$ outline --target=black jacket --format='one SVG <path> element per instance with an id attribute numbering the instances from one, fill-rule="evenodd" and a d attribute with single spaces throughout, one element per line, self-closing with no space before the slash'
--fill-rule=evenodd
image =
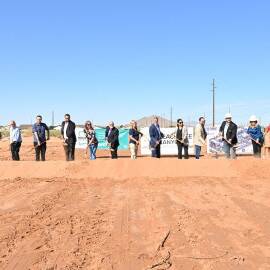
<path id="1" fill-rule="evenodd" d="M 238 128 L 236 124 L 232 122 L 231 122 L 229 126 L 226 134 L 224 134 L 225 124 L 226 126 L 226 121 L 224 121 L 221 126 L 219 131 L 223 134 L 221 135 L 228 140 L 230 140 L 231 138 L 232 144 L 237 144 L 238 141 L 237 136 L 237 130 Z"/>
<path id="2" fill-rule="evenodd" d="M 115 149 L 120 145 L 119 142 L 119 131 L 115 126 L 111 131 L 109 135 L 110 127 L 106 127 L 105 135 L 105 139 L 106 137 L 109 144 L 110 143 L 112 148 Z"/>
<path id="3" fill-rule="evenodd" d="M 69 120 L 69 124 L 67 128 L 66 134 L 68 138 L 69 142 L 70 141 L 76 142 L 77 140 L 76 136 L 75 131 L 76 126 L 74 122 L 70 121 Z M 64 138 L 64 131 L 65 121 L 63 121 L 62 124 L 61 133 Z"/>

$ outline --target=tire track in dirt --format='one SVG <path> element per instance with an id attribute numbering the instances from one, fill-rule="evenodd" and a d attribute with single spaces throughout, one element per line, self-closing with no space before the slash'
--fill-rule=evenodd
<path id="1" fill-rule="evenodd" d="M 264 257 L 255 253 L 259 246 L 252 246 L 250 241 L 246 237 L 250 231 L 254 233 L 252 237 L 258 236 L 258 226 L 256 223 L 256 218 L 251 218 L 251 215 L 246 212 L 243 206 L 248 205 L 246 201 L 242 206 L 236 203 L 234 198 L 244 197 L 248 195 L 243 192 L 239 192 L 239 179 L 233 179 L 223 179 L 218 181 L 210 179 L 206 181 L 202 179 L 201 183 L 197 181 L 189 181 L 183 185 L 181 189 L 175 186 L 173 191 L 169 190 L 169 185 L 166 186 L 167 193 L 175 206 L 174 214 L 178 216 L 178 234 L 183 233 L 182 245 L 174 246 L 172 259 L 179 269 L 192 269 L 191 266 L 195 269 L 269 269 L 270 265 L 267 252 Z M 264 242 L 263 248 L 267 247 L 267 233 L 265 241 L 260 240 L 260 244 Z M 250 207 L 255 201 L 250 201 Z M 264 209 L 261 205 L 257 209 Z M 265 264 L 269 266 L 268 268 L 264 268 Z M 260 265 L 263 268 L 256 268 Z M 248 188 L 248 192 L 253 189 Z M 251 247 L 254 251 L 249 251 Z M 193 198 L 189 197 L 192 193 Z M 179 243 L 176 238 L 174 241 Z M 212 185 L 215 181 L 215 186 Z"/>
<path id="2" fill-rule="evenodd" d="M 147 179 L 136 178 L 113 180 L 109 178 L 96 179 L 92 178 L 73 179 L 71 171 L 67 170 L 69 178 L 49 179 L 11 179 L 0 188 L 1 202 L 11 199 L 10 206 L 0 210 L 1 220 L 0 237 L 0 269 L 43 269 L 47 270 L 62 269 L 111 270 L 145 270 L 150 268 L 156 270 L 184 270 L 188 269 L 201 270 L 256 270 L 269 270 L 269 208 L 267 202 L 270 195 L 269 185 L 265 181 L 266 188 L 260 187 L 260 182 L 249 180 L 245 185 L 240 178 L 207 178 L 199 177 Z M 165 242 L 161 245 L 168 231 L 170 233 Z M 12 186 L 16 195 L 12 195 Z M 21 196 L 20 200 L 15 198 Z"/>
<path id="3" fill-rule="evenodd" d="M 4 265 L 4 269 L 14 269 L 18 265 L 23 268 L 27 267 L 28 261 L 27 256 L 25 256 L 29 250 L 35 250 L 36 247 L 32 247 L 35 243 L 35 241 L 39 242 L 43 240 L 44 242 L 44 235 L 46 235 L 45 231 L 46 225 L 44 221 L 49 218 L 48 212 L 50 212 L 57 204 L 65 194 L 67 192 L 67 188 L 63 188 L 59 184 L 58 187 L 54 186 L 51 196 L 45 193 L 42 197 L 38 198 L 38 194 L 36 194 L 35 189 L 28 198 L 33 204 L 32 208 L 28 205 L 25 209 L 19 209 L 12 212 L 12 218 L 14 219 L 12 223 L 13 227 L 13 233 L 6 235 L 5 240 L 7 247 L 8 254 L 1 256 L 7 259 L 3 262 L 0 263 Z M 7 223 L 8 226 L 10 219 L 7 213 L 6 217 Z M 8 261 L 9 257 L 12 257 L 12 262 Z M 36 236 L 37 234 L 41 239 Z M 34 197 L 31 199 L 31 195 Z M 3 241 L 0 242 L 3 244 Z"/>
<path id="4" fill-rule="evenodd" d="M 54 269 L 61 266 L 67 269 L 76 269 L 81 268 L 87 265 L 88 269 L 97 269 L 91 260 L 91 253 L 96 254 L 91 250 L 96 246 L 100 246 L 102 242 L 102 237 L 107 233 L 104 229 L 106 221 L 103 217 L 105 212 L 96 200 L 94 205 L 93 200 L 99 191 L 94 192 L 90 186 L 84 182 L 68 180 L 63 183 L 52 182 L 53 188 L 46 192 L 50 194 L 45 196 L 34 201 L 33 215 L 24 214 L 20 212 L 18 219 L 13 220 L 14 232 L 6 236 L 0 244 L 8 246 L 5 250 L 10 252 L 1 256 L 1 261 L 0 268 L 7 269 L 15 269 L 19 264 L 22 269 Z M 9 221 L 7 215 L 5 220 Z M 14 218 L 14 211 L 12 214 Z"/>
<path id="5" fill-rule="evenodd" d="M 166 255 L 166 251 L 162 250 L 159 258 L 156 255 L 156 251 L 159 244 L 163 237 L 173 224 L 169 218 L 171 209 L 169 207 L 164 209 L 164 203 L 168 206 L 167 201 L 164 202 L 165 197 L 160 200 L 160 194 L 156 194 L 152 189 L 151 182 L 148 186 L 148 188 L 138 179 L 132 179 L 132 181 L 128 183 L 123 183 L 114 190 L 113 194 L 117 194 L 119 202 L 117 205 L 117 209 L 114 219 L 115 221 L 110 242 L 105 245 L 106 249 L 113 251 L 110 257 L 112 268 L 103 268 L 101 269 L 134 270 L 145 270 L 153 261 L 162 259 Z M 113 201 L 117 201 L 116 197 Z"/>

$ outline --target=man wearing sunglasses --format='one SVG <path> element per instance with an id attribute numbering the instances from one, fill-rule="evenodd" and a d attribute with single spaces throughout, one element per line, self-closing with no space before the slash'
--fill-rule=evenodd
<path id="1" fill-rule="evenodd" d="M 184 151 L 184 158 L 187 159 L 189 158 L 188 149 L 189 145 L 188 134 L 188 130 L 184 123 L 182 119 L 178 119 L 177 122 L 176 141 L 176 142 L 178 149 L 178 159 L 182 159 L 183 157 L 183 149 Z"/>
<path id="2" fill-rule="evenodd" d="M 64 121 L 62 122 L 61 135 L 62 133 L 64 148 L 67 162 L 68 161 L 74 161 L 75 157 L 75 147 L 77 139 L 76 136 L 75 131 L 76 127 L 75 123 L 71 121 L 70 116 L 70 114 L 66 114 L 64 117 Z"/>

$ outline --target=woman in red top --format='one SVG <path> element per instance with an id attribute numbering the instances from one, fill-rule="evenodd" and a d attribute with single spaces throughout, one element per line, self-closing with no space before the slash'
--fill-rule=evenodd
<path id="1" fill-rule="evenodd" d="M 270 154 L 270 124 L 269 126 L 265 128 L 265 137 L 264 152 L 264 156 L 265 158 L 269 158 Z"/>

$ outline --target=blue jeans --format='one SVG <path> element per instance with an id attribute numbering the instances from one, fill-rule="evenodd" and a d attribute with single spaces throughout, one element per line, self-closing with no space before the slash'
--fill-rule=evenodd
<path id="1" fill-rule="evenodd" d="M 200 159 L 201 150 L 201 146 L 195 145 L 195 157 L 196 159 Z"/>
<path id="2" fill-rule="evenodd" d="M 236 150 L 233 146 L 233 145 L 230 144 L 225 141 L 224 140 L 223 146 L 223 150 L 227 159 L 236 159 Z"/>
<path id="3" fill-rule="evenodd" d="M 96 153 L 98 145 L 94 144 L 90 144 L 92 145 L 89 145 L 90 153 L 90 160 L 95 160 L 96 158 Z"/>

